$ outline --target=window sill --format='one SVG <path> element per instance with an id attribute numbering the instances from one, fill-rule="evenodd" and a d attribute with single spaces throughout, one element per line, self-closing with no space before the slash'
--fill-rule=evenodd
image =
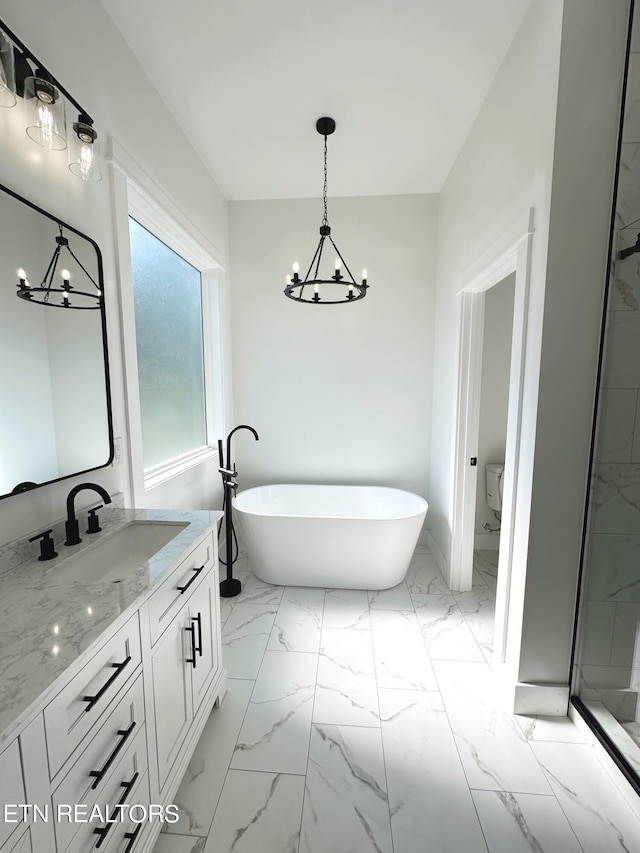
<path id="1" fill-rule="evenodd" d="M 188 470 L 209 460 L 217 459 L 217 452 L 211 447 L 207 446 L 183 455 L 160 465 L 145 470 L 144 475 L 144 490 L 148 491 L 156 487 Z"/>

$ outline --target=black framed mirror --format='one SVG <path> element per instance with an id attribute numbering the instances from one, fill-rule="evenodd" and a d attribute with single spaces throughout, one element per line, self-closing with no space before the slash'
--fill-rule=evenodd
<path id="1" fill-rule="evenodd" d="M 0 499 L 109 465 L 113 458 L 113 433 L 101 253 L 95 241 L 0 184 Z"/>

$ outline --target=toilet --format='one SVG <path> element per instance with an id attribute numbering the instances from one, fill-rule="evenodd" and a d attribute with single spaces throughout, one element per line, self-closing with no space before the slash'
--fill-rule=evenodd
<path id="1" fill-rule="evenodd" d="M 503 488 L 503 481 L 504 463 L 486 463 L 486 492 L 487 502 L 490 508 L 498 512 L 502 510 Z"/>

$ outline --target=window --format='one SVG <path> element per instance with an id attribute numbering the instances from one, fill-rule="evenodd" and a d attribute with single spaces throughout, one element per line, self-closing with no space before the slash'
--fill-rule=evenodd
<path id="1" fill-rule="evenodd" d="M 207 445 L 203 348 L 203 318 L 201 274 L 198 270 L 130 216 L 129 223 L 142 440 L 143 461 L 145 473 L 185 455 L 200 450 Z"/>
<path id="2" fill-rule="evenodd" d="M 229 294 L 222 261 L 224 254 L 208 227 L 206 234 L 120 146 L 112 139 L 113 179 L 116 242 L 120 264 L 120 303 L 126 403 L 124 434 L 119 441 L 129 465 L 128 478 L 122 478 L 124 500 L 132 507 L 203 505 L 217 456 L 216 440 L 223 434 L 230 402 L 229 323 Z M 194 468 L 179 484 L 168 481 Z"/>

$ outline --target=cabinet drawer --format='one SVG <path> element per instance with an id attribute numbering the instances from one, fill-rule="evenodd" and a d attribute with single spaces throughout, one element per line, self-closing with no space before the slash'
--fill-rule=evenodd
<path id="1" fill-rule="evenodd" d="M 149 811 L 147 807 L 147 820 L 140 820 L 143 816 L 142 810 L 138 808 L 133 813 L 137 823 L 127 815 L 124 821 L 114 828 L 109 845 L 105 853 L 133 853 L 137 850 L 141 850 L 150 829 Z M 130 802 L 143 806 L 148 807 L 150 797 L 148 775 L 144 775 Z"/>
<path id="2" fill-rule="evenodd" d="M 11 804 L 17 805 L 26 803 L 25 793 L 18 741 L 16 740 L 0 754 L 0 805 Z M 17 828 L 16 823 L 0 821 L 0 847 Z"/>
<path id="3" fill-rule="evenodd" d="M 149 601 L 149 615 L 151 638 L 152 646 L 172 621 L 198 583 L 215 564 L 216 556 L 214 538 L 209 534 L 171 573 L 164 583 L 152 596 Z"/>
<path id="4" fill-rule="evenodd" d="M 137 613 L 95 654 L 92 659 L 52 701 L 44 711 L 45 728 L 49 761 L 50 778 L 54 778 L 72 752 L 127 684 L 141 662 L 141 651 L 138 615 Z"/>
<path id="5" fill-rule="evenodd" d="M 142 806 L 148 814 L 149 808 L 149 794 L 148 775 L 141 772 L 130 786 L 132 777 L 126 780 L 127 787 L 114 778 L 114 782 L 110 787 L 112 814 L 113 823 L 108 824 L 98 820 L 79 824 L 79 828 L 67 849 L 67 853 L 89 853 L 97 850 L 101 853 L 124 850 L 130 844 L 133 851 L 137 839 L 124 838 L 125 833 L 132 834 L 138 826 L 128 819 L 128 808 L 134 804 Z M 119 803 L 122 807 L 122 820 L 117 820 L 117 814 L 112 807 Z M 141 809 L 136 809 L 134 815 L 142 814 Z M 143 823 L 140 835 L 147 824 Z"/>
<path id="6" fill-rule="evenodd" d="M 110 801 L 106 793 L 113 785 L 113 780 L 120 784 L 132 778 L 136 772 L 141 776 L 147 770 L 147 758 L 142 681 L 141 675 L 101 725 L 79 756 L 74 756 L 71 768 L 54 793 L 52 799 L 55 814 L 62 805 L 79 803 L 91 806 L 95 803 L 102 804 Z M 65 850 L 79 825 L 63 820 L 56 823 L 55 827 L 58 850 Z"/>

